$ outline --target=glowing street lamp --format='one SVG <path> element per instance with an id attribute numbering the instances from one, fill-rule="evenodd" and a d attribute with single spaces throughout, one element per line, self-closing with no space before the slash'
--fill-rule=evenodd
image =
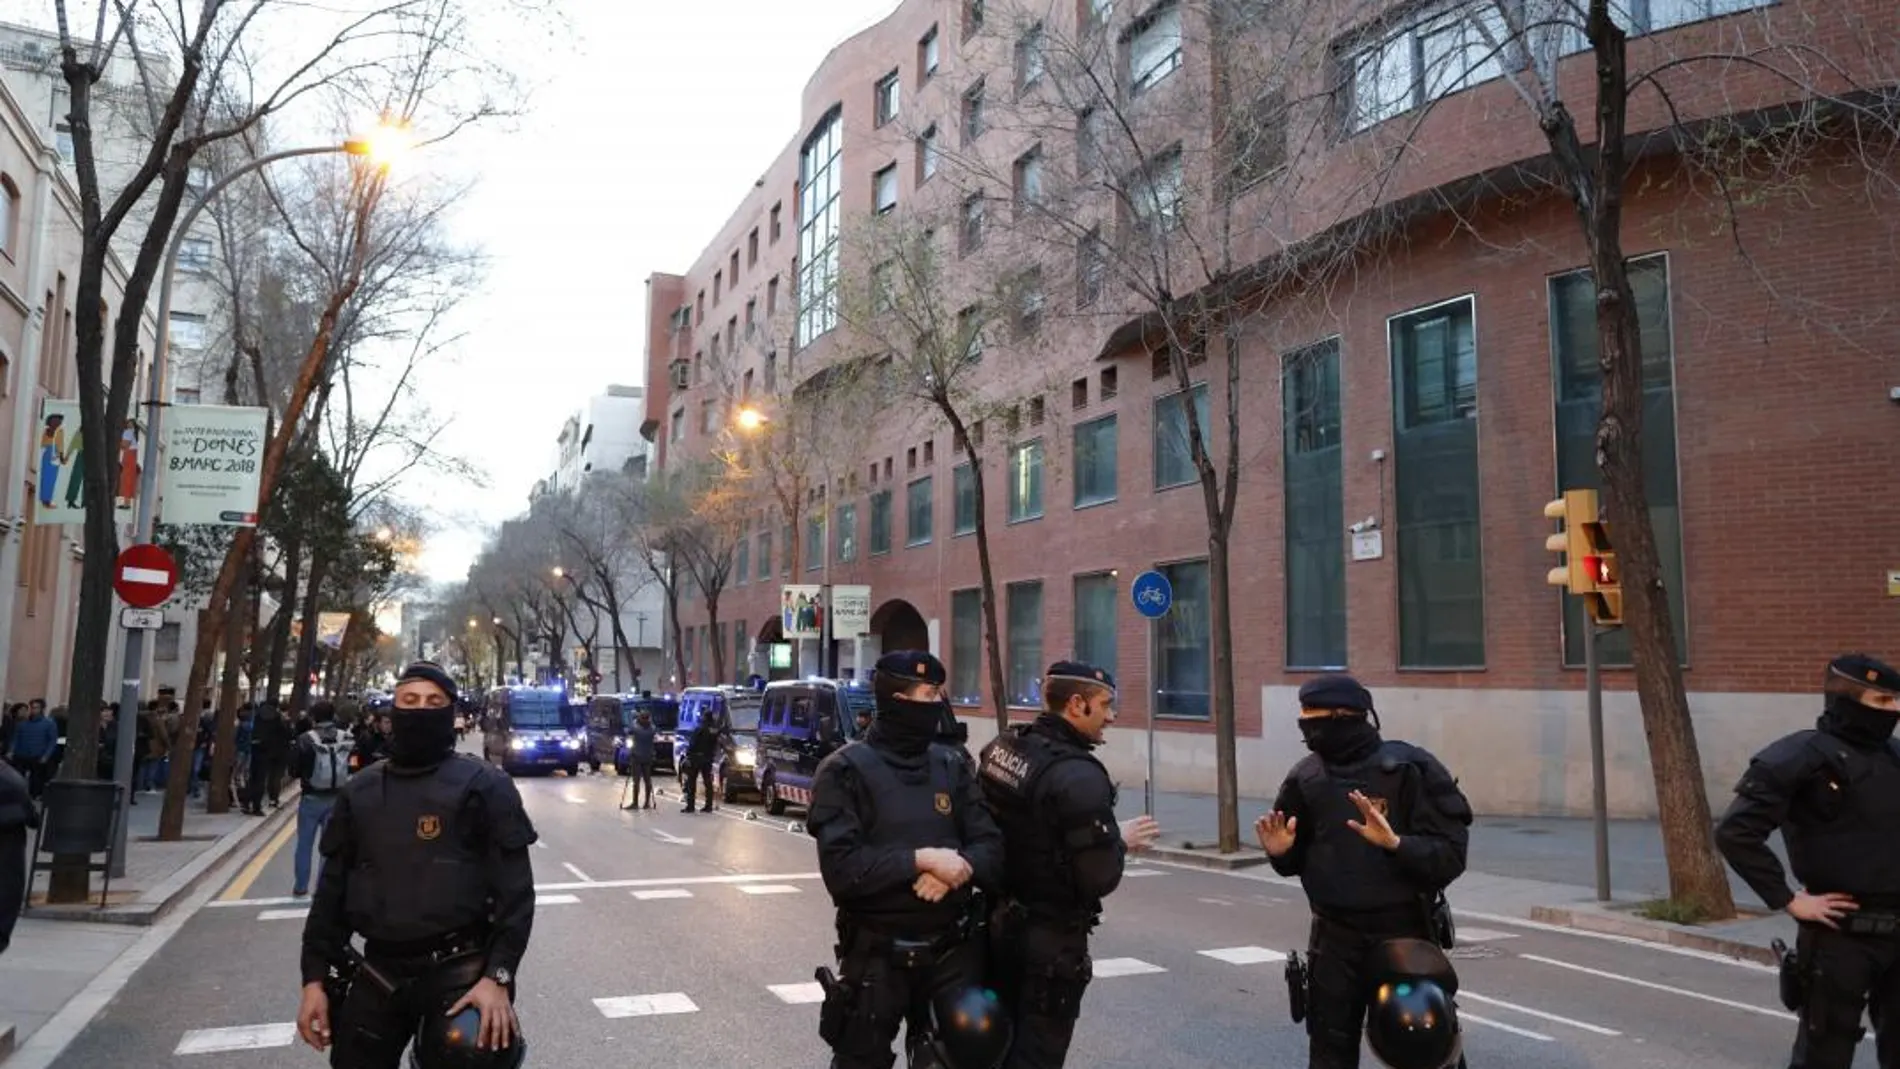
<path id="1" fill-rule="evenodd" d="M 762 428 L 769 420 L 762 412 L 750 405 L 739 409 L 735 416 L 735 420 L 740 429 L 747 432 L 754 432 Z"/>

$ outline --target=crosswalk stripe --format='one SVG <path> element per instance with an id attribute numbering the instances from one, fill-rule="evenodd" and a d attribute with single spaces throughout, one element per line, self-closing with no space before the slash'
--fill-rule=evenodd
<path id="1" fill-rule="evenodd" d="M 741 891 L 750 895 L 770 895 L 799 893 L 801 889 L 795 886 L 784 884 L 746 884 L 738 886 Z"/>
<path id="2" fill-rule="evenodd" d="M 693 897 L 693 892 L 685 888 L 662 888 L 647 890 L 635 890 L 631 892 L 633 898 L 640 900 L 689 899 Z"/>
<path id="3" fill-rule="evenodd" d="M 769 985 L 768 990 L 786 1004 L 810 1004 L 821 1003 L 825 996 L 822 985 L 816 982 Z"/>
<path id="4" fill-rule="evenodd" d="M 698 1012 L 699 1008 L 685 993 L 666 993 L 593 999 L 594 1003 L 602 1015 L 611 1019 L 689 1013 Z"/>
<path id="5" fill-rule="evenodd" d="M 294 908 L 290 909 L 273 909 L 260 912 L 257 919 L 261 922 L 268 921 L 299 919 L 305 918 L 308 913 L 308 908 Z"/>
<path id="6" fill-rule="evenodd" d="M 174 1055 L 205 1054 L 247 1050 L 260 1050 L 291 1046 L 297 1039 L 296 1024 L 293 1022 L 195 1030 L 186 1032 L 175 1049 Z"/>
<path id="7" fill-rule="evenodd" d="M 1166 874 L 1163 870 L 1151 868 L 1136 867 L 1126 869 L 1123 874 L 1124 878 L 1158 876 Z"/>
<path id="8" fill-rule="evenodd" d="M 1097 959 L 1093 964 L 1093 976 L 1097 979 L 1150 974 L 1167 972 L 1166 968 L 1134 958 L 1124 958 Z"/>
<path id="9" fill-rule="evenodd" d="M 1487 942 L 1518 938 L 1517 934 L 1482 928 L 1471 928 L 1459 927 L 1456 931 L 1457 940 L 1461 943 L 1472 942 Z"/>
<path id="10" fill-rule="evenodd" d="M 1200 955 L 1235 965 L 1248 965 L 1281 962 L 1287 961 L 1287 954 L 1267 948 L 1256 946 L 1241 946 L 1235 947 L 1198 951 Z"/>
<path id="11" fill-rule="evenodd" d="M 536 907 L 545 906 L 577 904 L 580 900 L 578 896 L 573 894 L 550 894 L 548 895 L 537 895 L 536 902 Z"/>

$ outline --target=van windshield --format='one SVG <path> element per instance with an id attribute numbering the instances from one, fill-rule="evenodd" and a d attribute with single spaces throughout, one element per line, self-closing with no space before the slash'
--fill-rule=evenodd
<path id="1" fill-rule="evenodd" d="M 569 722 L 565 701 L 561 695 L 530 692 L 517 692 L 510 697 L 508 709 L 509 722 L 514 728 L 557 729 L 567 726 Z"/>
<path id="2" fill-rule="evenodd" d="M 760 704 L 729 708 L 729 726 L 731 730 L 756 732 L 759 728 L 761 708 Z"/>
<path id="3" fill-rule="evenodd" d="M 869 713 L 875 716 L 875 700 L 873 695 L 868 689 L 840 687 L 838 691 L 844 708 L 854 717 L 862 713 Z"/>

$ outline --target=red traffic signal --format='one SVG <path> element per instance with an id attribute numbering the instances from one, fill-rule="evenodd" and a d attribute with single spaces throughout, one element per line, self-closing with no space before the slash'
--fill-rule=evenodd
<path id="1" fill-rule="evenodd" d="M 1597 555 L 1586 555 L 1583 559 L 1584 570 L 1592 577 L 1595 586 L 1613 586 L 1617 584 L 1613 566 L 1613 558 Z"/>

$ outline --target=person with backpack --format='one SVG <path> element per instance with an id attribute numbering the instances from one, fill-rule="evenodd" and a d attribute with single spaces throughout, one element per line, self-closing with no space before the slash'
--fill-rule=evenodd
<path id="1" fill-rule="evenodd" d="M 351 754 L 355 744 L 351 735 L 336 724 L 336 709 L 330 701 L 318 701 L 308 710 L 312 728 L 298 737 L 292 752 L 292 767 L 303 791 L 298 806 L 293 895 L 301 898 L 309 893 L 312 855 L 339 791 L 351 776 Z"/>

